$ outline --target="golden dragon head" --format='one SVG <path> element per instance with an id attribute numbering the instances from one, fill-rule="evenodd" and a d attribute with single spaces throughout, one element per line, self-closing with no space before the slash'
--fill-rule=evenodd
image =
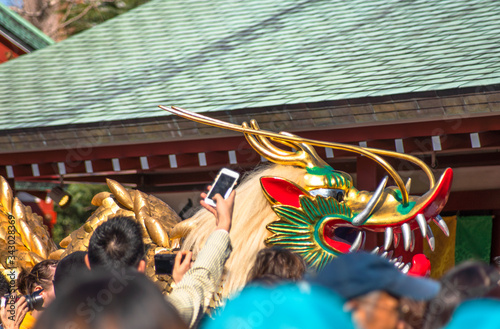
<path id="1" fill-rule="evenodd" d="M 267 225 L 267 229 L 273 234 L 266 240 L 266 244 L 279 246 L 290 249 L 301 255 L 308 264 L 316 268 L 321 268 L 335 256 L 360 249 L 364 244 L 366 232 L 384 232 L 385 236 L 383 249 L 386 250 L 402 241 L 405 250 L 410 250 L 415 243 L 414 232 L 419 230 L 433 251 L 436 243 L 429 224 L 432 220 L 448 235 L 448 228 L 439 214 L 446 203 L 449 195 L 453 174 L 450 168 L 446 169 L 437 183 L 431 169 L 421 160 L 412 156 L 391 151 L 360 147 L 351 145 L 306 139 L 285 132 L 277 133 L 261 130 L 254 119 L 248 124 L 244 122 L 241 126 L 210 118 L 175 107 L 159 107 L 163 109 L 194 121 L 244 133 L 249 143 L 260 155 L 273 162 L 280 164 L 297 166 L 306 169 L 305 183 L 302 187 L 295 183 L 279 177 L 261 177 L 261 186 L 279 219 Z M 365 156 L 383 167 L 388 174 L 381 182 L 374 192 L 359 191 L 354 187 L 352 178 L 346 173 L 335 170 L 319 157 L 312 145 L 346 151 Z M 429 190 L 423 196 L 409 196 L 409 181 L 406 186 L 397 172 L 382 156 L 392 157 L 411 162 L 421 168 L 428 177 L 430 184 Z M 405 272 L 409 271 L 410 264 L 396 264 Z M 389 175 L 397 186 L 386 187 Z M 284 145 L 288 148 L 277 147 L 276 144 Z"/>
<path id="2" fill-rule="evenodd" d="M 434 237 L 428 223 L 432 220 L 448 234 L 446 225 L 439 215 L 447 200 L 452 180 L 452 169 L 447 169 L 436 184 L 432 181 L 433 187 L 421 197 L 408 196 L 405 203 L 403 196 L 410 186 L 403 186 L 402 191 L 397 187 L 386 187 L 388 175 L 382 180 L 375 192 L 359 191 L 353 186 L 352 178 L 346 173 L 335 170 L 320 158 L 311 146 L 307 144 L 287 141 L 283 142 L 277 138 L 271 139 L 276 143 L 280 143 L 294 149 L 290 151 L 278 148 L 266 138 L 258 135 L 246 134 L 247 140 L 257 152 L 269 160 L 284 165 L 295 165 L 307 170 L 304 187 L 279 177 L 261 177 L 261 186 L 273 209 L 280 219 L 267 225 L 267 229 L 274 234 L 266 240 L 266 244 L 281 246 L 292 250 L 302 255 L 307 262 L 314 267 L 321 268 L 338 254 L 359 250 L 364 243 L 366 231 L 385 232 L 384 250 L 389 250 L 392 244 L 398 243 L 401 236 L 406 250 L 410 249 L 415 242 L 413 230 L 420 230 L 423 237 L 427 239 L 431 249 L 435 247 Z M 257 122 L 251 122 L 252 127 L 258 131 Z"/>

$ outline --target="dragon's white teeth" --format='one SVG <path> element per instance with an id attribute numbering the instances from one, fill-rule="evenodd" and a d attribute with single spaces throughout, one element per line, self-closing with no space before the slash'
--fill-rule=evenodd
<path id="1" fill-rule="evenodd" d="M 404 262 L 400 262 L 399 267 L 398 265 L 399 269 L 402 269 L 405 265 L 405 263 Z"/>
<path id="2" fill-rule="evenodd" d="M 417 222 L 422 234 L 422 237 L 425 238 L 427 234 L 426 230 L 427 228 L 427 222 L 425 217 L 423 214 L 419 213 L 416 217 L 416 222 Z"/>
<path id="3" fill-rule="evenodd" d="M 443 218 L 440 216 L 438 215 L 434 218 L 432 218 L 433 222 L 440 228 L 447 237 L 449 237 L 449 229 Z"/>
<path id="4" fill-rule="evenodd" d="M 388 254 L 387 250 L 386 252 L 385 250 L 381 255 L 382 258 L 387 258 Z"/>
<path id="5" fill-rule="evenodd" d="M 384 248 L 386 250 L 388 250 L 390 247 L 392 243 L 394 234 L 393 232 L 393 228 L 391 227 L 387 227 L 385 231 Z"/>
<path id="6" fill-rule="evenodd" d="M 398 259 L 392 258 L 394 259 L 390 259 L 389 262 L 395 264 L 396 264 L 397 260 Z"/>
<path id="7" fill-rule="evenodd" d="M 394 233 L 394 248 L 397 248 L 399 244 L 400 239 L 400 235 L 398 233 Z"/>
<path id="8" fill-rule="evenodd" d="M 392 250 L 388 252 L 388 258 L 391 258 L 394 252 L 393 250 Z"/>
<path id="9" fill-rule="evenodd" d="M 378 253 L 380 249 L 379 247 L 375 247 L 371 252 L 371 254 L 376 254 L 374 255 L 378 254 Z"/>
<path id="10" fill-rule="evenodd" d="M 414 231 L 411 231 L 411 235 L 410 248 L 410 252 L 413 252 L 416 244 L 415 234 Z"/>
<path id="11" fill-rule="evenodd" d="M 408 251 L 410 249 L 411 243 L 411 231 L 410 227 L 408 223 L 403 223 L 405 224 L 402 224 L 401 228 L 403 236 L 404 247 L 405 251 Z"/>
<path id="12" fill-rule="evenodd" d="M 428 225 L 428 229 L 426 239 L 428 243 L 431 250 L 432 251 L 436 250 L 435 249 L 435 239 L 432 231 L 430 227 Z"/>
<path id="13" fill-rule="evenodd" d="M 427 236 L 434 236 L 433 233 L 433 232 L 429 224 L 427 224 Z"/>
<path id="14" fill-rule="evenodd" d="M 363 231 L 360 231 L 357 236 L 354 242 L 351 246 L 349 250 L 349 252 L 353 252 L 359 250 L 363 242 L 365 234 Z"/>
<path id="15" fill-rule="evenodd" d="M 400 268 L 398 267 L 402 264 L 399 262 L 394 262 L 394 266 L 397 268 Z"/>
<path id="16" fill-rule="evenodd" d="M 409 263 L 405 265 L 401 271 L 401 272 L 405 274 L 408 273 L 409 270 L 411 265 L 409 264 L 411 263 Z"/>
<path id="17" fill-rule="evenodd" d="M 398 262 L 402 262 L 403 257 L 401 256 L 400 255 L 397 259 Z"/>

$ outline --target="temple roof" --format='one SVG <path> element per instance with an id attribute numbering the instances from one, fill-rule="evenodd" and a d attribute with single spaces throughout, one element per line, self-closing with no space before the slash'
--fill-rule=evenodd
<path id="1" fill-rule="evenodd" d="M 335 0 L 299 1 L 153 0 L 148 3 L 84 32 L 34 53 L 10 61 L 0 66 L 0 126 L 2 130 L 98 123 L 105 121 L 128 120 L 169 115 L 157 108 L 158 104 L 179 106 L 198 112 L 223 111 L 289 104 L 296 104 L 459 88 L 500 84 L 500 2 L 475 0 L 395 1 Z"/>

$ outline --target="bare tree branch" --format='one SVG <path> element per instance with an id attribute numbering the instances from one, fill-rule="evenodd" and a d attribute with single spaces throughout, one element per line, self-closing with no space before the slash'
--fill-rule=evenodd
<path id="1" fill-rule="evenodd" d="M 41 8 L 39 10 L 35 11 L 28 11 L 23 8 L 14 7 L 10 7 L 10 9 L 23 16 L 30 17 L 38 17 L 42 16 L 43 12 L 49 7 L 49 2 L 45 2 Z"/>
<path id="2" fill-rule="evenodd" d="M 66 21 L 71 11 L 71 8 L 72 10 L 74 4 L 72 2 L 70 3 L 69 4 L 63 17 L 61 20 L 62 22 Z"/>
<path id="3" fill-rule="evenodd" d="M 118 14 L 123 8 L 118 5 L 125 2 L 114 0 L 23 0 L 23 8 L 12 7 L 10 8 L 19 14 L 52 38 L 59 41 L 74 33 L 73 26 L 78 31 L 85 28 L 71 24 L 85 17 L 82 21 L 93 21 L 91 15 L 86 15 L 95 8 L 98 12 L 105 3 L 115 3 L 117 6 L 110 9 L 115 11 L 114 15 Z"/>
<path id="4" fill-rule="evenodd" d="M 49 36 L 53 36 L 58 30 L 62 29 L 72 23 L 78 20 L 87 14 L 92 8 L 96 8 L 97 7 L 96 2 L 89 4 L 85 9 L 76 16 L 62 23 L 56 28 L 54 30 L 50 31 Z"/>

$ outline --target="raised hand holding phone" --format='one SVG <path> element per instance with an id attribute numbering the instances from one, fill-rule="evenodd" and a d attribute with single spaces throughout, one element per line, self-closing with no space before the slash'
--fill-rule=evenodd
<path id="1" fill-rule="evenodd" d="M 239 173 L 226 168 L 222 168 L 219 172 L 215 179 L 213 185 L 209 186 L 209 190 L 208 194 L 204 198 L 204 202 L 209 205 L 213 207 L 217 207 L 214 197 L 219 194 L 225 199 L 227 199 L 236 184 L 239 177 Z"/>
<path id="2" fill-rule="evenodd" d="M 217 207 L 212 206 L 205 201 L 207 197 L 207 193 L 201 193 L 201 197 L 200 204 L 214 215 L 216 219 L 216 229 L 221 229 L 225 230 L 229 232 L 231 227 L 234 202 L 236 193 L 234 189 L 225 200 L 220 194 L 216 194 L 213 199 L 217 205 Z M 207 186 L 208 190 L 211 190 L 211 186 Z"/>
<path id="3" fill-rule="evenodd" d="M 229 232 L 231 227 L 233 208 L 236 192 L 233 190 L 227 199 L 223 199 L 218 193 L 214 198 L 217 203 L 217 208 L 214 207 L 204 202 L 203 198 L 206 197 L 206 193 L 201 193 L 202 199 L 200 203 L 204 208 L 208 210 L 215 216 L 216 220 L 216 229 L 223 229 Z"/>

